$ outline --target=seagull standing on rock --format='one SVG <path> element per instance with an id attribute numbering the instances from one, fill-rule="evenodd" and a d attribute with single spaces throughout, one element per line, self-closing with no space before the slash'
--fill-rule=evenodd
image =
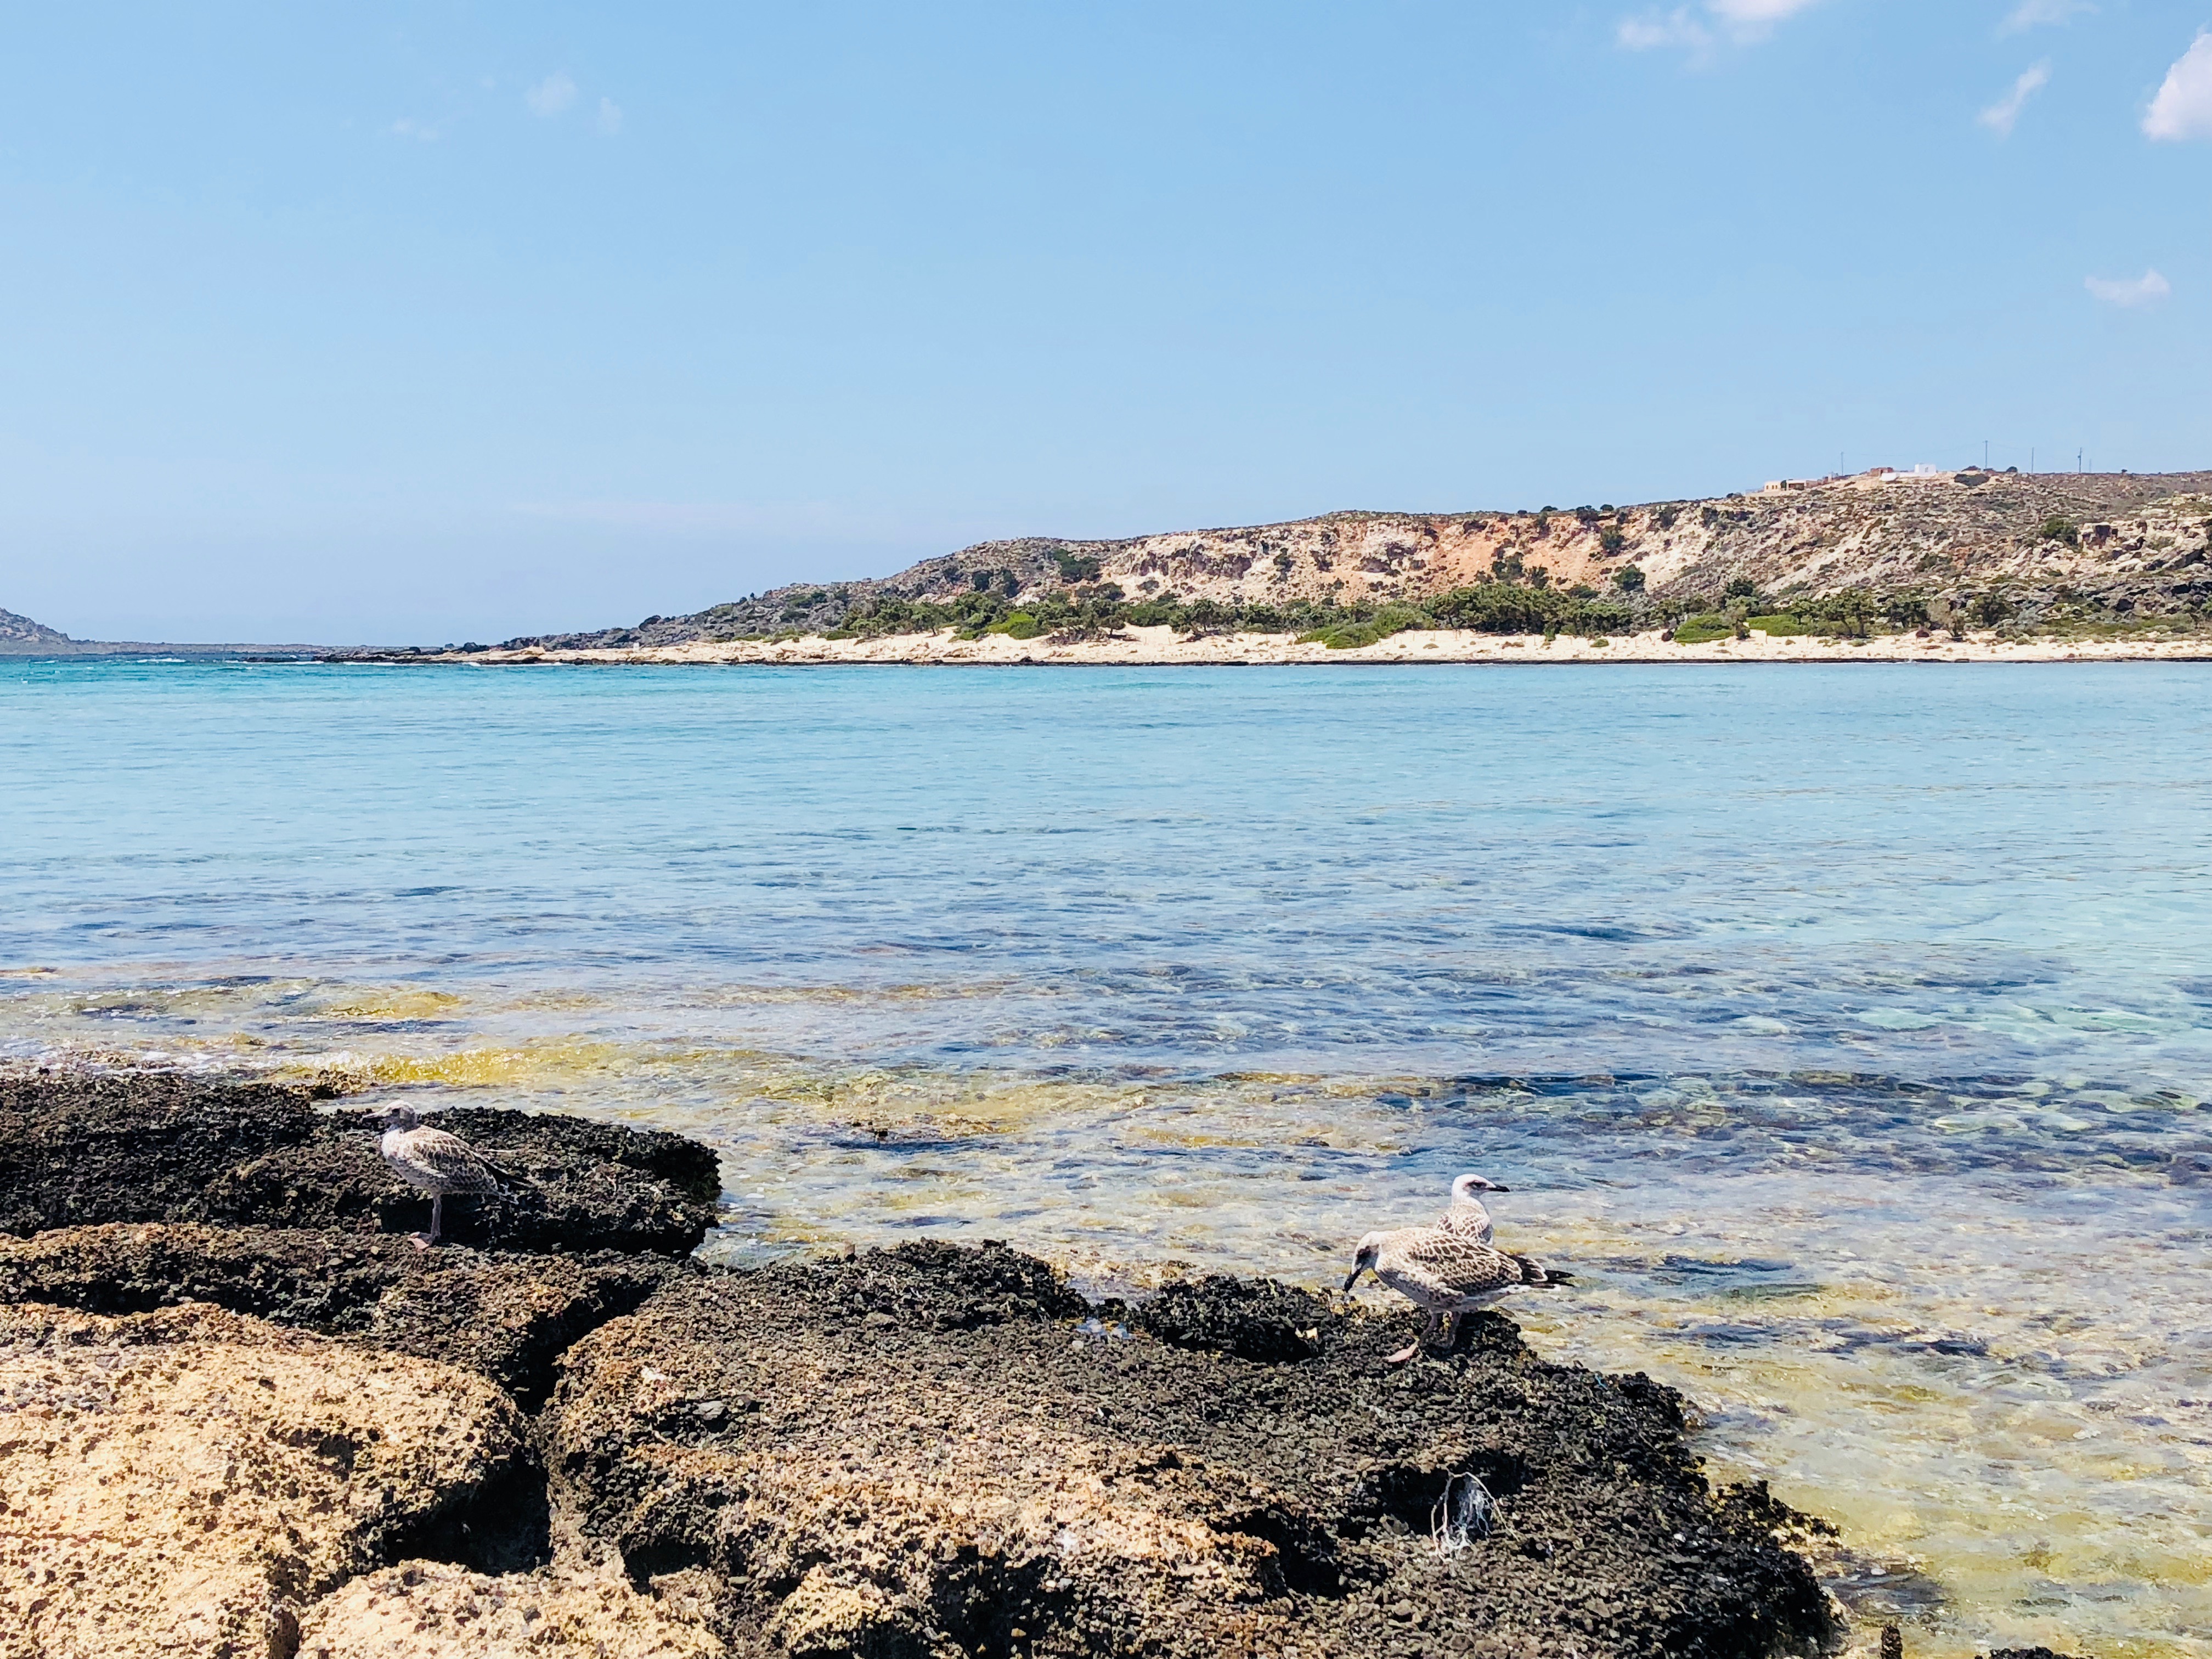
<path id="1" fill-rule="evenodd" d="M 1531 1257 L 1498 1249 L 1485 1241 L 1490 1226 L 1485 1212 L 1479 1237 L 1467 1218 L 1448 1215 L 1433 1226 L 1370 1231 L 1358 1242 L 1354 1267 L 1343 1285 L 1348 1292 L 1364 1273 L 1372 1272 L 1380 1281 L 1425 1310 L 1425 1323 L 1414 1343 L 1388 1358 L 1393 1365 L 1408 1362 L 1425 1346 L 1440 1322 L 1443 1324 L 1446 1352 L 1455 1343 L 1460 1315 L 1487 1307 L 1523 1287 L 1546 1288 L 1572 1281 L 1571 1273 L 1546 1267 Z"/>
<path id="2" fill-rule="evenodd" d="M 455 1135 L 441 1129 L 421 1126 L 416 1112 L 404 1105 L 393 1105 L 386 1109 L 380 1152 L 388 1168 L 404 1182 L 434 1194 L 430 1232 L 410 1235 L 417 1248 L 424 1250 L 437 1243 L 441 1230 L 443 1199 L 448 1194 L 488 1194 L 501 1190 L 498 1174 L 481 1152 Z"/>

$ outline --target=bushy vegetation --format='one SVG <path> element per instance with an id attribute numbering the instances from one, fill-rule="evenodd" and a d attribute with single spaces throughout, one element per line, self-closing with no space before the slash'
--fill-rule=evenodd
<path id="1" fill-rule="evenodd" d="M 1686 645 L 1702 644 L 1722 639 L 1736 637 L 1736 624 L 1725 616 L 1716 613 L 1703 613 L 1687 617 L 1677 623 L 1673 631 L 1675 643 Z"/>
<path id="2" fill-rule="evenodd" d="M 1357 648 L 1412 629 L 1455 629 L 1492 633 L 1597 635 L 1658 624 L 1641 594 L 1641 572 L 1632 573 L 1618 594 L 1602 595 L 1587 586 L 1561 590 L 1540 566 L 1522 571 L 1516 560 L 1493 580 L 1424 599 L 1374 603 L 1303 599 L 1238 605 L 1167 594 L 1130 600 L 1115 583 L 1097 583 L 1026 596 L 1018 605 L 994 585 L 939 601 L 877 592 L 854 605 L 835 630 L 839 637 L 868 637 L 951 629 L 968 640 L 995 633 L 1022 640 L 1052 635 L 1095 639 L 1132 627 L 1168 627 L 1186 636 L 1239 632 L 1288 633 L 1336 648 Z"/>
<path id="3" fill-rule="evenodd" d="M 1358 648 L 1408 629 L 1436 627 L 1432 616 L 1417 606 L 1402 604 L 1386 605 L 1365 620 L 1349 620 L 1307 632 L 1300 636 L 1300 642 L 1320 642 L 1334 649 Z"/>
<path id="4" fill-rule="evenodd" d="M 1346 603 L 1332 597 L 1238 603 L 1161 592 L 1128 596 L 1115 583 L 1091 580 L 1015 599 L 1011 573 L 989 572 L 982 584 L 941 599 L 923 599 L 883 591 L 803 590 L 781 598 L 781 627 L 773 638 L 798 637 L 811 626 L 842 640 L 950 629 L 968 641 L 990 635 L 1066 642 L 1108 637 L 1130 628 L 1165 627 L 1185 637 L 1247 632 L 1290 635 L 1334 649 L 1358 649 L 1409 629 L 1434 629 L 1599 640 L 1666 629 L 1680 644 L 1692 645 L 1733 637 L 1819 635 L 1859 638 L 1895 629 L 2018 629 L 2087 625 L 2098 617 L 2069 601 L 2075 596 L 1999 592 L 1853 589 L 1820 597 L 1762 593 L 1753 578 L 1738 574 L 1703 592 L 1650 593 L 1644 572 L 1632 564 L 1614 571 L 1604 590 L 1582 584 L 1564 587 L 1514 550 L 1500 552 L 1486 580 L 1425 597 Z M 2212 606 L 2184 603 L 2173 616 L 2193 626 Z M 844 614 L 805 614 L 834 602 Z M 2124 619 L 2145 626 L 2160 619 L 2147 616 Z"/>

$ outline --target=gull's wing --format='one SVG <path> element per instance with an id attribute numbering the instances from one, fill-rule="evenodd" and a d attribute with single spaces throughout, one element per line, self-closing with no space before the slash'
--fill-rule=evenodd
<path id="1" fill-rule="evenodd" d="M 455 1135 L 436 1128 L 422 1127 L 410 1132 L 404 1139 L 403 1155 L 412 1164 L 434 1178 L 444 1191 L 458 1193 L 490 1193 L 501 1189 L 497 1176 L 483 1155 Z"/>
<path id="2" fill-rule="evenodd" d="M 1545 1286 L 1553 1279 L 1535 1260 L 1493 1249 L 1468 1235 L 1443 1229 L 1407 1230 L 1393 1239 L 1378 1267 L 1390 1270 L 1418 1299 L 1441 1302 L 1485 1296 L 1524 1285 Z"/>
<path id="3" fill-rule="evenodd" d="M 1513 1258 L 1465 1234 L 1437 1229 L 1408 1243 L 1406 1260 L 1429 1278 L 1462 1296 L 1483 1294 L 1523 1282 L 1520 1267 Z"/>

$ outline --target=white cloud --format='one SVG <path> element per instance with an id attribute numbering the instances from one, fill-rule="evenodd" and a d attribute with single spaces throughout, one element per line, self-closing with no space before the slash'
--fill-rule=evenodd
<path id="1" fill-rule="evenodd" d="M 2212 137 L 2212 29 L 2199 33 L 2189 50 L 2172 64 L 2142 120 L 2142 132 L 2154 140 L 2178 141 L 2193 137 Z"/>
<path id="2" fill-rule="evenodd" d="M 1616 42 L 1625 50 L 1643 51 L 1677 46 L 1700 51 L 1711 45 L 1711 35 L 1685 6 L 1668 15 L 1652 13 L 1638 18 L 1623 18 L 1617 26 Z"/>
<path id="3" fill-rule="evenodd" d="M 402 118 L 393 122 L 390 130 L 395 136 L 413 139 L 422 142 L 433 142 L 441 137 L 441 129 L 433 124 L 416 120 L 411 118 Z"/>
<path id="4" fill-rule="evenodd" d="M 1707 9 L 1717 16 L 1737 27 L 1764 28 L 1810 7 L 1817 0 L 1707 0 Z"/>
<path id="5" fill-rule="evenodd" d="M 550 117 L 561 114 L 574 104 L 577 92 L 575 82 L 565 73 L 557 71 L 550 75 L 526 92 L 526 100 L 532 111 L 540 117 Z"/>
<path id="6" fill-rule="evenodd" d="M 1702 55 L 1723 40 L 1743 46 L 1765 38 L 1777 23 L 1819 3 L 1819 0 L 1703 0 L 1701 6 L 1681 5 L 1670 11 L 1654 10 L 1620 20 L 1616 29 L 1616 43 L 1626 50 L 1642 51 L 1678 46 Z"/>
<path id="7" fill-rule="evenodd" d="M 623 113 L 621 108 L 611 100 L 603 96 L 599 101 L 597 120 L 598 130 L 604 135 L 611 137 L 619 133 L 623 129 Z"/>
<path id="8" fill-rule="evenodd" d="M 2008 95 L 1980 112 L 1976 119 L 2002 137 L 2009 137 L 2027 100 L 2051 79 L 2048 60 L 2031 67 L 2018 76 Z"/>
<path id="9" fill-rule="evenodd" d="M 2086 289 L 2095 299 L 2124 307 L 2141 307 L 2167 297 L 2171 292 L 2171 283 L 2154 268 L 2137 279 L 2107 279 L 2093 276 L 2085 280 Z"/>
<path id="10" fill-rule="evenodd" d="M 2097 8 L 2087 0 L 2022 0 L 2005 19 L 1999 27 L 2000 34 L 2010 34 L 2039 26 L 2064 24 L 2075 15 L 2094 13 Z"/>

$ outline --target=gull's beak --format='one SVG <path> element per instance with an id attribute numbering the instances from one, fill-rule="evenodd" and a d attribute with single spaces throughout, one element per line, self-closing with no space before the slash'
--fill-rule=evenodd
<path id="1" fill-rule="evenodd" d="M 1504 1194 L 1510 1191 L 1510 1188 L 1502 1184 L 1493 1184 L 1488 1190 L 1497 1193 Z"/>
<path id="2" fill-rule="evenodd" d="M 1343 1289 L 1347 1292 L 1351 1290 L 1362 1273 L 1366 1270 L 1364 1265 L 1356 1264 L 1354 1268 L 1344 1282 Z"/>

